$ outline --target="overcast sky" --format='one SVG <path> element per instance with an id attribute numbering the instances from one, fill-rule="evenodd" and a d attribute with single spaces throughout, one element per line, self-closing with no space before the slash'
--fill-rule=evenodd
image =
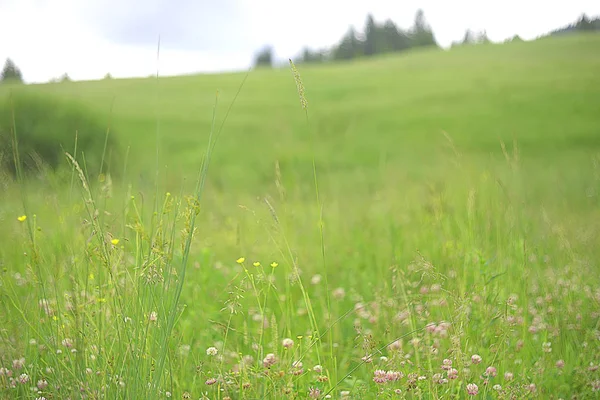
<path id="1" fill-rule="evenodd" d="M 27 82 L 44 82 L 66 73 L 74 80 L 100 79 L 108 72 L 117 77 L 147 76 L 156 73 L 157 65 L 161 75 L 246 69 L 251 65 L 254 52 L 265 44 L 273 45 L 277 58 L 285 59 L 296 56 L 304 46 L 319 48 L 335 44 L 351 25 L 362 31 L 367 13 L 372 13 L 378 22 L 391 17 L 402 29 L 410 28 L 417 8 L 423 9 L 439 43 L 444 47 L 461 38 L 467 28 L 478 30 L 486 29 L 491 40 L 499 41 L 517 34 L 527 40 L 574 21 L 584 12 L 591 16 L 600 15 L 600 0 L 574 0 L 553 2 L 546 0 L 371 0 L 367 1 L 349 0 L 116 0 L 0 0 L 0 64 L 9 56 L 21 70 Z M 156 50 L 159 34 L 161 38 L 160 58 L 157 64 Z"/>

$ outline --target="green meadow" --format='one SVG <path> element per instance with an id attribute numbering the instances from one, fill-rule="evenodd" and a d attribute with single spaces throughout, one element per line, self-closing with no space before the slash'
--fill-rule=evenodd
<path id="1" fill-rule="evenodd" d="M 600 35 L 588 34 L 514 43 L 465 46 L 447 50 L 421 50 L 345 63 L 306 65 L 277 69 L 259 69 L 244 73 L 163 77 L 143 78 L 0 87 L 2 100 L 20 91 L 79 104 L 99 117 L 118 146 L 104 152 L 113 162 L 109 171 L 90 175 L 76 152 L 77 131 L 62 133 L 71 139 L 63 161 L 57 171 L 44 167 L 20 179 L 7 172 L 0 175 L 0 399 L 65 399 L 69 398 L 318 399 L 598 398 L 600 379 Z"/>

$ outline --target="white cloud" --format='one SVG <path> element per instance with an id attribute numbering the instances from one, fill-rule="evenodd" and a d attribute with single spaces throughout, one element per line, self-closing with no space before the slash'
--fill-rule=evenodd
<path id="1" fill-rule="evenodd" d="M 545 1 L 510 0 L 491 2 L 472 0 L 423 0 L 351 2 L 338 0 L 304 0 L 300 2 L 282 2 L 278 0 L 225 0 L 216 9 L 211 0 L 198 3 L 191 0 L 172 1 L 169 7 L 182 7 L 161 19 L 165 4 L 158 5 L 160 1 L 114 0 L 0 0 L 0 61 L 10 56 L 21 69 L 27 82 L 43 82 L 67 73 L 74 79 L 99 79 L 108 72 L 116 77 L 147 76 L 157 72 L 156 43 L 160 32 L 161 38 L 160 73 L 166 75 L 207 71 L 244 69 L 250 66 L 253 53 L 263 44 L 272 44 L 279 58 L 296 56 L 304 45 L 316 48 L 327 47 L 338 41 L 351 24 L 362 30 L 367 13 L 371 12 L 379 22 L 389 17 L 403 28 L 409 28 L 418 7 L 422 7 L 440 45 L 447 46 L 454 40 L 460 39 L 467 28 L 479 30 L 486 29 L 490 39 L 499 41 L 518 34 L 527 39 L 572 22 L 584 12 L 590 15 L 600 15 L 600 2 L 589 0 L 573 0 L 552 5 Z M 126 33 L 116 38 L 111 32 L 135 21 L 159 21 L 161 26 L 145 26 L 129 41 Z M 110 11 L 119 6 L 114 12 L 104 12 L 104 25 L 95 22 L 94 16 L 105 10 Z M 185 46 L 178 42 L 185 35 Z"/>

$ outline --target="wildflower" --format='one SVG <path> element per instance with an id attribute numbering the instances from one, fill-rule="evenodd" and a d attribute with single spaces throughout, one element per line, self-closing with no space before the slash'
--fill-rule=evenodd
<path id="1" fill-rule="evenodd" d="M 542 348 L 544 352 L 548 353 L 552 352 L 552 344 L 549 342 L 545 342 L 542 344 Z"/>
<path id="2" fill-rule="evenodd" d="M 239 264 L 240 264 L 244 263 L 245 259 L 244 257 L 241 257 L 239 258 L 235 261 Z"/>
<path id="3" fill-rule="evenodd" d="M 504 379 L 507 381 L 511 381 L 514 377 L 513 373 L 511 372 L 506 372 L 504 375 Z"/>
<path id="4" fill-rule="evenodd" d="M 25 363 L 25 358 L 22 357 L 22 358 L 14 360 L 13 361 L 13 369 L 17 370 L 22 369 Z"/>
<path id="5" fill-rule="evenodd" d="M 303 363 L 300 361 L 294 361 L 292 364 L 292 374 L 298 376 L 298 375 L 302 375 L 304 372 L 303 368 Z"/>
<path id="6" fill-rule="evenodd" d="M 61 341 L 62 345 L 68 348 L 71 348 L 73 346 L 73 342 L 70 338 L 66 338 Z"/>
<path id="7" fill-rule="evenodd" d="M 394 390 L 394 393 L 400 395 L 402 392 L 402 390 L 398 388 Z"/>
<path id="8" fill-rule="evenodd" d="M 453 368 L 452 368 L 448 370 L 448 379 L 457 379 L 458 377 L 458 370 Z"/>
<path id="9" fill-rule="evenodd" d="M 447 337 L 448 333 L 449 328 L 450 330 L 451 324 L 448 322 L 443 321 L 436 327 L 435 332 L 438 335 L 443 337 Z"/>
<path id="10" fill-rule="evenodd" d="M 206 354 L 210 356 L 214 356 L 218 354 L 218 351 L 216 347 L 210 347 L 206 349 Z"/>
<path id="11" fill-rule="evenodd" d="M 402 349 L 402 342 L 399 340 L 395 340 L 397 341 L 392 342 L 388 347 L 389 350 L 393 351 L 397 351 Z"/>
<path id="12" fill-rule="evenodd" d="M 38 380 L 37 384 L 37 388 L 40 390 L 44 390 L 48 385 L 48 382 L 45 380 Z"/>
<path id="13" fill-rule="evenodd" d="M 373 381 L 378 384 L 381 384 L 386 383 L 387 379 L 387 375 L 386 371 L 382 370 L 375 370 L 374 373 Z"/>
<path id="14" fill-rule="evenodd" d="M 452 365 L 452 360 L 446 359 L 445 358 L 442 362 L 442 364 L 443 364 L 441 368 L 444 370 L 450 370 Z"/>
<path id="15" fill-rule="evenodd" d="M 320 283 L 322 278 L 320 274 L 317 274 L 313 276 L 312 275 L 311 282 L 314 285 L 316 285 Z"/>
<path id="16" fill-rule="evenodd" d="M 482 362 L 482 358 L 478 354 L 474 354 L 473 356 L 472 354 L 471 360 L 473 364 L 478 364 Z"/>
<path id="17" fill-rule="evenodd" d="M 282 344 L 284 348 L 288 349 L 294 346 L 294 341 L 293 340 L 289 338 L 285 338 L 284 340 L 283 338 Z"/>
<path id="18" fill-rule="evenodd" d="M 473 396 L 478 394 L 478 387 L 477 385 L 473 383 L 470 383 L 466 385 L 466 387 L 468 394 Z"/>
<path id="19" fill-rule="evenodd" d="M 334 289 L 332 293 L 332 294 L 335 299 L 340 300 L 344 298 L 345 296 L 345 290 L 341 287 L 337 287 L 339 288 Z"/>
<path id="20" fill-rule="evenodd" d="M 591 383 L 592 389 L 595 393 L 596 392 L 600 390 L 600 380 L 596 380 Z"/>
<path id="21" fill-rule="evenodd" d="M 9 378 L 12 374 L 12 371 L 9 370 L 3 367 L 1 367 L 0 370 L 0 377 L 5 376 L 9 376 Z"/>
<path id="22" fill-rule="evenodd" d="M 258 261 L 257 261 L 253 263 L 253 266 L 256 267 L 260 267 L 261 265 L 262 264 Z"/>
<path id="23" fill-rule="evenodd" d="M 321 372 L 322 374 L 323 369 L 321 365 L 316 365 L 313 367 L 313 371 L 320 374 Z"/>
<path id="24" fill-rule="evenodd" d="M 276 262 L 272 262 L 271 265 L 272 268 L 276 268 L 279 264 Z"/>
<path id="25" fill-rule="evenodd" d="M 320 382 L 326 382 L 330 379 L 325 375 L 321 375 L 317 377 L 317 381 Z"/>
<path id="26" fill-rule="evenodd" d="M 387 381 L 396 381 L 402 378 L 403 374 L 402 373 L 398 371 L 393 371 L 391 370 L 386 372 L 386 377 Z"/>
<path id="27" fill-rule="evenodd" d="M 496 383 L 493 387 L 493 389 L 497 391 L 501 391 L 502 389 L 501 385 L 497 384 Z"/>
<path id="28" fill-rule="evenodd" d="M 532 393 L 536 392 L 537 388 L 535 384 L 536 383 L 530 383 L 527 387 L 528 390 Z"/>
<path id="29" fill-rule="evenodd" d="M 115 238 L 111 240 L 111 242 L 114 246 L 119 245 L 117 244 L 121 241 L 119 239 Z"/>
<path id="30" fill-rule="evenodd" d="M 27 374 L 21 374 L 18 379 L 21 384 L 24 384 L 28 382 L 30 378 L 29 377 Z"/>
<path id="31" fill-rule="evenodd" d="M 277 360 L 274 354 L 269 352 L 263 360 L 263 365 L 267 368 L 269 368 L 277 362 Z"/>
<path id="32" fill-rule="evenodd" d="M 208 385 L 212 385 L 216 383 L 218 381 L 214 378 L 208 378 L 210 379 L 206 380 L 205 384 Z"/>
<path id="33" fill-rule="evenodd" d="M 173 394 L 169 391 L 166 391 L 165 393 L 165 397 L 170 398 L 172 395 Z"/>
<path id="34" fill-rule="evenodd" d="M 19 222 L 23 222 L 25 221 L 27 217 L 26 215 L 21 215 L 23 216 L 20 216 L 17 218 Z"/>
<path id="35" fill-rule="evenodd" d="M 313 399 L 317 399 L 320 395 L 321 393 L 320 389 L 316 388 L 310 388 L 309 391 L 309 397 Z"/>
<path id="36" fill-rule="evenodd" d="M 497 371 L 495 367 L 491 366 L 490 366 L 486 368 L 485 375 L 489 376 L 494 377 L 497 375 Z"/>
<path id="37" fill-rule="evenodd" d="M 157 320 L 157 313 L 156 311 L 152 311 L 149 316 L 150 323 L 151 322 L 156 322 Z"/>
<path id="38" fill-rule="evenodd" d="M 562 369 L 565 365 L 565 361 L 561 359 L 556 362 L 556 367 L 560 369 Z"/>
<path id="39" fill-rule="evenodd" d="M 250 355 L 244 355 L 242 358 L 242 363 L 245 365 L 250 365 L 254 363 L 254 357 Z"/>

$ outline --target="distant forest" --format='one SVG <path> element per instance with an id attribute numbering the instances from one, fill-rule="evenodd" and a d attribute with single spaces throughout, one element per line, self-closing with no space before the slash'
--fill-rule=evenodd
<path id="1" fill-rule="evenodd" d="M 439 47 L 432 29 L 427 22 L 423 10 L 418 10 L 412 27 L 407 30 L 400 29 L 390 18 L 381 24 L 376 23 L 372 15 L 368 14 L 363 32 L 358 32 L 351 26 L 339 42 L 330 48 L 315 50 L 306 47 L 293 61 L 297 63 L 319 63 L 331 61 L 341 61 L 387 53 L 400 52 L 419 47 Z M 600 31 L 600 17 L 591 19 L 584 14 L 575 22 L 567 26 L 555 30 L 543 36 L 554 36 L 584 31 Z M 467 29 L 462 39 L 453 43 L 451 47 L 467 45 L 491 43 L 485 31 L 477 32 Z M 274 62 L 273 47 L 267 46 L 256 54 L 254 66 L 272 66 Z M 518 41 L 522 39 L 516 35 L 505 41 Z"/>
<path id="2" fill-rule="evenodd" d="M 560 28 L 550 32 L 550 36 L 554 36 L 584 31 L 600 31 L 600 16 L 593 19 L 589 19 L 584 13 L 576 22 L 566 26 L 567 27 Z"/>

